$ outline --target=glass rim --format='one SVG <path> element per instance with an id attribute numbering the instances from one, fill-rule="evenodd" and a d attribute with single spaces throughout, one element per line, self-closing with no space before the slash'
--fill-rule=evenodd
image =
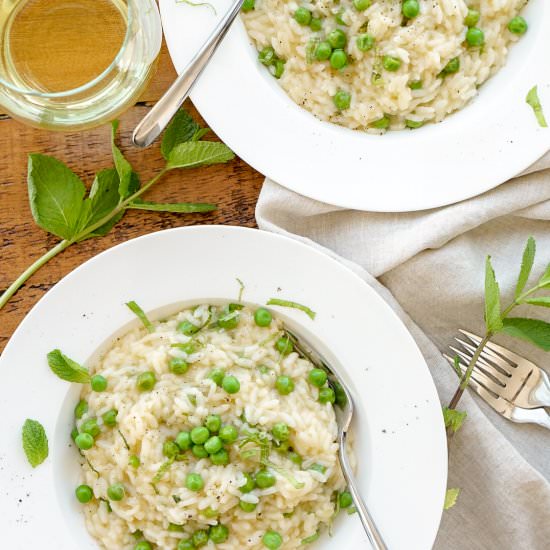
<path id="1" fill-rule="evenodd" d="M 0 75 L 0 85 L 5 87 L 12 91 L 23 95 L 27 95 L 44 98 L 61 98 L 76 95 L 84 92 L 92 88 L 104 79 L 115 67 L 122 57 L 126 50 L 130 39 L 130 32 L 134 19 L 134 11 L 132 1 L 128 0 L 127 3 L 128 12 L 126 30 L 124 39 L 116 55 L 108 66 L 98 75 L 91 80 L 77 87 L 57 92 L 44 92 L 34 89 L 21 87 L 7 81 Z"/>

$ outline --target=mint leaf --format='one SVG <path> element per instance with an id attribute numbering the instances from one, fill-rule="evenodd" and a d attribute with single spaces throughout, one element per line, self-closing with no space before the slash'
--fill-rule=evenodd
<path id="1" fill-rule="evenodd" d="M 502 322 L 500 310 L 500 293 L 499 288 L 491 262 L 490 256 L 487 256 L 485 274 L 485 320 L 488 333 L 489 332 L 499 332 L 502 328 Z"/>
<path id="2" fill-rule="evenodd" d="M 207 134 L 211 131 L 210 128 L 198 128 L 200 129 L 196 130 L 191 139 L 191 141 L 198 141 Z"/>
<path id="3" fill-rule="evenodd" d="M 33 217 L 37 224 L 45 230 L 63 239 L 70 240 L 74 238 L 82 224 L 81 217 L 85 192 L 85 187 L 80 178 L 69 169 L 64 163 L 50 156 L 38 154 L 30 154 L 28 161 L 28 189 L 30 205 Z"/>
<path id="4" fill-rule="evenodd" d="M 119 124 L 119 120 L 115 120 L 112 122 L 111 141 L 112 154 L 115 166 L 119 179 L 119 200 L 123 200 L 129 196 L 130 184 L 133 170 L 131 166 L 115 143 L 115 139 Z"/>
<path id="5" fill-rule="evenodd" d="M 527 241 L 523 254 L 522 261 L 515 292 L 515 297 L 518 298 L 521 294 L 525 287 L 529 278 L 534 262 L 536 250 L 536 244 L 534 239 L 531 235 Z"/>
<path id="6" fill-rule="evenodd" d="M 456 488 L 451 488 L 446 491 L 446 493 L 444 503 L 444 510 L 447 510 L 451 508 L 456 504 L 458 496 L 460 492 L 460 489 Z"/>
<path id="7" fill-rule="evenodd" d="M 133 209 L 164 212 L 185 213 L 209 212 L 217 209 L 217 205 L 208 203 L 158 203 L 136 200 L 127 206 L 128 209 Z"/>
<path id="8" fill-rule="evenodd" d="M 550 265 L 549 263 L 545 271 L 539 281 L 538 284 L 541 288 L 550 288 Z"/>
<path id="9" fill-rule="evenodd" d="M 509 335 L 528 341 L 534 344 L 545 351 L 550 351 L 550 323 L 538 319 L 520 318 L 508 318 L 504 320 L 503 331 Z"/>
<path id="10" fill-rule="evenodd" d="M 542 297 L 531 298 L 524 300 L 523 304 L 524 303 L 532 305 L 544 307 L 549 307 L 550 309 L 550 296 L 540 296 Z"/>
<path id="11" fill-rule="evenodd" d="M 542 106 L 539 99 L 538 94 L 537 86 L 530 89 L 526 97 L 526 103 L 532 108 L 538 123 L 542 127 L 546 127 L 548 126 L 545 118 Z"/>
<path id="12" fill-rule="evenodd" d="M 135 301 L 131 301 L 125 304 L 140 320 L 149 333 L 151 333 L 155 330 L 153 325 L 145 313 Z"/>
<path id="13" fill-rule="evenodd" d="M 97 173 L 91 187 L 89 196 L 91 207 L 89 219 L 87 225 L 89 227 L 96 223 L 109 214 L 118 205 L 119 199 L 119 177 L 116 169 L 104 169 Z M 94 230 L 92 234 L 87 235 L 87 237 L 102 236 L 106 235 L 110 230 L 120 219 L 124 214 L 121 212 L 103 225 Z"/>
<path id="14" fill-rule="evenodd" d="M 275 298 L 271 298 L 267 301 L 267 305 L 274 305 L 291 308 L 297 309 L 302 311 L 305 313 L 313 320 L 315 319 L 316 313 L 308 307 L 304 305 L 300 304 L 296 302 Z"/>
<path id="15" fill-rule="evenodd" d="M 22 428 L 22 447 L 30 464 L 34 469 L 43 462 L 49 454 L 48 441 L 44 428 L 38 421 L 30 419 L 26 419 Z"/>
<path id="16" fill-rule="evenodd" d="M 460 428 L 467 415 L 466 411 L 459 411 L 455 409 L 450 409 L 447 407 L 443 407 L 443 414 L 445 426 L 446 428 L 450 428 L 455 434 Z"/>
<path id="17" fill-rule="evenodd" d="M 304 545 L 312 543 L 319 539 L 321 533 L 317 532 L 301 540 L 301 544 Z"/>
<path id="18" fill-rule="evenodd" d="M 171 150 L 166 167 L 167 169 L 184 168 L 188 168 L 226 162 L 234 158 L 234 154 L 225 144 L 218 142 L 209 142 L 200 141 L 196 142 L 188 142 L 177 145 Z"/>
<path id="19" fill-rule="evenodd" d="M 161 152 L 164 158 L 168 161 L 171 152 L 176 145 L 193 140 L 197 132 L 200 131 L 199 125 L 195 122 L 188 112 L 183 109 L 180 109 L 169 124 L 164 133 L 161 144 Z"/>
<path id="20" fill-rule="evenodd" d="M 81 383 L 88 383 L 90 379 L 88 371 L 83 367 L 62 353 L 59 349 L 55 349 L 47 354 L 48 364 L 53 373 L 63 380 L 70 382 Z"/>

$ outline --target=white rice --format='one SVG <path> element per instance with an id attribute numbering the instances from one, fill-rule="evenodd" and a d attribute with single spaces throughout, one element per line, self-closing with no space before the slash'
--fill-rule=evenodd
<path id="1" fill-rule="evenodd" d="M 178 323 L 185 319 L 201 325 L 209 318 L 207 305 L 193 310 L 186 310 L 163 322 L 155 323 L 155 331 L 150 334 L 143 329 L 136 329 L 118 340 L 92 369 L 108 379 L 108 389 L 103 393 L 92 392 L 86 385 L 80 397 L 88 402 L 89 410 L 77 423 L 78 428 L 87 418 L 97 417 L 101 426 L 101 415 L 112 408 L 117 409 L 117 428 L 104 426 L 93 447 L 83 453 L 89 462 L 82 465 L 83 483 L 92 486 L 95 498 L 83 507 L 88 531 L 108 550 L 131 549 L 136 543 L 134 532 L 141 531 L 154 548 L 175 550 L 179 540 L 219 522 L 230 528 L 227 542 L 216 545 L 210 541 L 206 547 L 226 550 L 239 548 L 264 549 L 261 539 L 266 531 L 273 530 L 283 536 L 283 550 L 302 547 L 301 541 L 331 522 L 335 509 L 334 495 L 345 488 L 337 457 L 337 428 L 332 405 L 318 403 L 318 389 L 306 381 L 312 363 L 293 353 L 283 358 L 273 344 L 282 333 L 282 323 L 275 319 L 268 328 L 258 328 L 253 319 L 253 309 L 241 310 L 238 328 L 227 331 L 207 325 L 193 337 L 200 349 L 187 358 L 191 368 L 182 376 L 169 371 L 169 360 L 175 356 L 186 357 L 185 352 L 171 346 L 191 339 L 176 330 Z M 165 439 L 174 439 L 178 432 L 202 425 L 208 414 L 220 414 L 224 424 L 232 424 L 242 432 L 251 426 L 269 433 L 275 423 L 284 421 L 291 429 L 291 445 L 304 459 L 302 469 L 274 450 L 269 460 L 289 471 L 304 486 L 297 489 L 283 476 L 276 474 L 276 485 L 268 489 L 256 489 L 244 496 L 239 489 L 245 480 L 242 472 L 255 472 L 260 467 L 256 458 L 242 460 L 237 443 L 230 445 L 230 463 L 226 466 L 213 466 L 209 459 L 197 459 L 187 450 L 186 461 L 175 461 L 154 488 L 151 482 L 166 458 L 161 452 Z M 240 380 L 240 392 L 230 395 L 207 377 L 213 367 L 221 367 Z M 136 376 L 145 371 L 155 371 L 157 382 L 152 392 L 139 392 L 136 386 Z M 292 377 L 296 388 L 289 396 L 281 396 L 274 387 L 275 379 L 281 372 Z M 205 481 L 203 491 L 191 492 L 184 485 L 188 472 L 199 472 Z M 123 500 L 106 505 L 108 485 L 122 483 L 127 494 Z M 240 497 L 249 502 L 259 502 L 253 513 L 244 513 L 238 505 Z M 142 464 L 136 469 L 128 465 L 130 455 L 138 455 Z M 307 468 L 316 462 L 326 468 L 324 475 Z M 207 518 L 203 512 L 209 508 L 217 512 L 217 518 Z M 168 530 L 170 523 L 182 526 L 183 532 Z M 99 472 L 99 476 L 91 470 L 89 463 Z M 128 451 L 121 432 L 129 445 Z"/>
<path id="2" fill-rule="evenodd" d="M 477 88 L 505 64 L 509 46 L 519 38 L 507 29 L 508 22 L 521 11 L 527 0 L 474 0 L 468 3 L 464 0 L 420 0 L 420 14 L 406 23 L 401 12 L 402 0 L 374 0 L 366 11 L 358 13 L 350 0 L 332 1 L 256 0 L 255 9 L 242 15 L 249 34 L 257 49 L 272 46 L 278 56 L 286 62 L 280 84 L 293 100 L 322 120 L 333 122 L 352 129 L 376 131 L 368 126 L 385 116 L 389 116 L 391 129 L 405 129 L 407 120 L 420 123 L 441 121 L 445 116 L 465 106 L 477 93 Z M 349 36 L 346 48 L 350 61 L 347 67 L 339 71 L 331 68 L 328 61 L 308 60 L 307 50 L 309 41 L 323 40 L 330 31 L 339 27 Z M 480 10 L 481 17 L 477 25 L 485 34 L 485 45 L 479 49 L 465 45 L 466 28 L 464 20 L 469 8 Z M 304 7 L 323 20 L 323 27 L 319 33 L 297 23 L 292 16 L 298 7 Z M 339 113 L 332 98 L 340 89 L 351 93 L 351 106 Z M 364 31 L 375 38 L 375 46 L 364 53 L 357 48 L 355 38 Z M 382 58 L 386 55 L 398 57 L 402 63 L 398 71 L 392 73 L 382 68 Z M 460 71 L 443 78 L 439 76 L 446 64 L 455 57 L 460 58 Z M 408 83 L 421 80 L 422 89 L 412 90 Z M 337 25 L 335 14 L 340 13 L 347 26 Z"/>

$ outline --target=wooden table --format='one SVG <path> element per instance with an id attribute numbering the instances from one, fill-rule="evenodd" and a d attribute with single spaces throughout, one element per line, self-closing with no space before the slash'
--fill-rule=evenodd
<path id="1" fill-rule="evenodd" d="M 128 239 L 166 228 L 199 224 L 230 224 L 255 227 L 254 210 L 263 177 L 238 158 L 229 163 L 210 167 L 171 172 L 146 195 L 153 201 L 196 201 L 218 203 L 218 210 L 212 213 L 187 215 L 164 213 L 129 211 L 121 222 L 105 237 L 93 239 L 72 246 L 51 261 L 30 278 L 0 313 L 0 353 L 17 326 L 29 310 L 57 281 L 79 265 L 100 252 Z M 29 128 L 5 115 L 0 116 L 0 293 L 33 261 L 59 241 L 36 226 L 30 212 L 26 182 L 28 152 L 38 152 L 51 155 L 64 161 L 89 185 L 96 171 L 112 166 L 108 126 L 78 133 L 60 134 Z M 144 181 L 162 166 L 163 161 L 157 144 L 145 150 L 139 150 L 131 144 L 130 136 L 134 127 L 176 76 L 165 47 L 163 47 L 156 76 L 138 103 L 120 118 L 120 147 Z M 200 116 L 188 100 L 185 106 L 200 120 Z"/>

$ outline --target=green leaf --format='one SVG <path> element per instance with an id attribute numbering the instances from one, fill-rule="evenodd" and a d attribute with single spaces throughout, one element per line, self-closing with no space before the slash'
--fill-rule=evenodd
<path id="1" fill-rule="evenodd" d="M 28 190 L 31 210 L 34 219 L 41 228 L 63 239 L 70 240 L 76 235 L 82 223 L 81 216 L 85 191 L 85 187 L 81 180 L 62 162 L 50 156 L 38 154 L 30 154 L 28 161 Z"/>
<path id="2" fill-rule="evenodd" d="M 303 545 L 310 544 L 314 542 L 319 539 L 320 535 L 320 533 L 319 531 L 301 540 L 301 544 Z"/>
<path id="3" fill-rule="evenodd" d="M 508 318 L 504 320 L 503 331 L 509 335 L 528 341 L 532 343 L 545 351 L 550 351 L 550 323 L 538 319 L 520 318 Z"/>
<path id="4" fill-rule="evenodd" d="M 149 333 L 153 333 L 155 329 L 153 325 L 139 305 L 135 301 L 131 301 L 125 304 L 140 320 Z"/>
<path id="5" fill-rule="evenodd" d="M 191 141 L 200 129 L 198 124 L 193 119 L 185 109 L 180 109 L 169 124 L 164 133 L 161 144 L 161 152 L 164 158 L 168 161 L 171 152 L 175 146 L 185 142 Z"/>
<path id="6" fill-rule="evenodd" d="M 446 428 L 450 428 L 455 434 L 459 430 L 461 426 L 467 415 L 466 411 L 459 411 L 455 409 L 450 409 L 447 407 L 443 407 L 443 414 L 445 426 Z"/>
<path id="7" fill-rule="evenodd" d="M 158 203 L 136 200 L 127 206 L 128 209 L 133 209 L 164 212 L 185 213 L 197 213 L 213 211 L 217 209 L 217 205 L 208 203 Z"/>
<path id="8" fill-rule="evenodd" d="M 69 382 L 82 383 L 88 383 L 90 379 L 89 373 L 85 368 L 62 353 L 59 349 L 55 349 L 47 354 L 48 365 L 52 371 L 61 379 Z"/>
<path id="9" fill-rule="evenodd" d="M 546 127 L 548 126 L 545 118 L 542 106 L 539 99 L 538 94 L 537 86 L 530 89 L 526 97 L 526 103 L 532 108 L 538 123 L 542 127 Z"/>
<path id="10" fill-rule="evenodd" d="M 188 168 L 227 162 L 234 158 L 234 154 L 225 144 L 218 142 L 209 142 L 200 141 L 196 142 L 186 142 L 175 146 L 170 153 L 166 167 L 167 169 L 182 168 Z"/>
<path id="11" fill-rule="evenodd" d="M 491 262 L 490 256 L 487 256 L 485 274 L 485 320 L 488 332 L 499 332 L 502 328 L 502 322 L 500 308 L 500 293 L 499 288 Z"/>
<path id="12" fill-rule="evenodd" d="M 550 288 L 550 265 L 549 263 L 545 271 L 536 286 L 540 286 L 542 288 Z"/>
<path id="13" fill-rule="evenodd" d="M 129 196 L 130 184 L 133 171 L 131 166 L 115 143 L 115 139 L 119 124 L 119 120 L 113 120 L 112 125 L 111 140 L 112 154 L 116 170 L 119 177 L 119 200 L 123 200 Z"/>
<path id="14" fill-rule="evenodd" d="M 198 141 L 207 134 L 211 131 L 210 128 L 198 128 L 200 129 L 196 130 L 191 140 L 192 141 Z"/>
<path id="15" fill-rule="evenodd" d="M 456 504 L 458 496 L 460 492 L 460 489 L 456 488 L 451 488 L 446 491 L 446 493 L 444 503 L 444 510 L 447 510 L 451 508 Z"/>
<path id="16" fill-rule="evenodd" d="M 521 294 L 525 287 L 529 278 L 534 262 L 536 250 L 536 243 L 533 237 L 531 235 L 527 241 L 523 254 L 522 261 L 515 292 L 515 297 L 518 298 Z"/>
<path id="17" fill-rule="evenodd" d="M 30 464 L 34 469 L 43 462 L 48 457 L 49 451 L 47 436 L 43 426 L 38 421 L 30 419 L 26 419 L 22 428 L 22 447 Z"/>
<path id="18" fill-rule="evenodd" d="M 89 227 L 96 223 L 109 214 L 118 205 L 119 199 L 119 184 L 120 180 L 116 169 L 112 168 L 103 170 L 97 173 L 93 182 L 89 195 L 91 203 L 91 213 L 87 225 Z M 114 218 L 110 220 L 94 231 L 92 236 L 102 236 L 108 233 L 115 223 L 119 220 L 123 213 L 121 213 Z"/>
<path id="19" fill-rule="evenodd" d="M 531 298 L 524 300 L 524 302 L 522 303 L 524 303 L 536 306 L 546 307 L 550 308 L 550 296 L 543 296 L 539 297 Z"/>
<path id="20" fill-rule="evenodd" d="M 306 306 L 292 301 L 284 300 L 276 298 L 271 298 L 267 301 L 267 305 L 274 305 L 291 308 L 297 309 L 302 311 L 305 313 L 314 321 L 316 314 L 313 310 Z"/>

